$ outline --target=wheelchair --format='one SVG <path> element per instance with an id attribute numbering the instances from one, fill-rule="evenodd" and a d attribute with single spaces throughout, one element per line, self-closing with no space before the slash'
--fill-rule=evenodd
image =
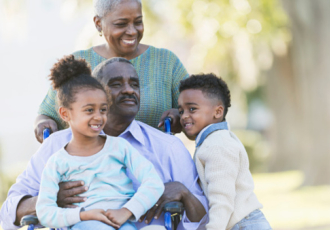
<path id="1" fill-rule="evenodd" d="M 180 223 L 184 209 L 183 204 L 180 202 L 170 202 L 165 205 L 163 209 L 165 226 L 166 230 L 176 230 L 179 223 Z M 39 222 L 37 216 L 33 215 L 22 216 L 21 223 L 20 221 L 21 226 L 28 226 L 27 230 L 34 230 L 37 225 L 39 225 Z M 165 133 L 172 135 L 171 130 L 171 119 L 172 118 L 168 117 L 164 120 Z M 43 139 L 45 139 L 49 137 L 50 133 L 50 129 L 46 128 L 43 132 Z M 53 228 L 51 228 L 51 230 L 56 230 Z"/>

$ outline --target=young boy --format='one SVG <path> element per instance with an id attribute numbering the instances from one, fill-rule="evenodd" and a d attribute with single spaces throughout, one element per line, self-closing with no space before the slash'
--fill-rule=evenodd
<path id="1" fill-rule="evenodd" d="M 230 92 L 227 85 L 222 79 L 217 77 L 213 74 L 200 74 L 198 75 L 193 75 L 189 78 L 181 81 L 179 89 L 180 93 L 178 101 L 179 106 L 180 120 L 184 132 L 189 139 L 196 140 L 196 149 L 194 157 L 202 188 L 209 201 L 209 224 L 206 226 L 207 230 L 221 230 L 230 229 L 237 230 L 242 229 L 246 230 L 250 229 L 267 230 L 271 228 L 260 209 L 262 207 L 253 191 L 254 187 L 253 179 L 249 170 L 249 163 L 247 153 L 239 139 L 230 131 L 229 132 L 225 117 L 230 106 Z"/>

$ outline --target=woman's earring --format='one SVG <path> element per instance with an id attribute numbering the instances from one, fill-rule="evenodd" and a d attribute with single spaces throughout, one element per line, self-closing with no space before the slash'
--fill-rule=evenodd
<path id="1" fill-rule="evenodd" d="M 102 31 L 103 30 L 99 31 L 99 36 L 102 37 Z"/>

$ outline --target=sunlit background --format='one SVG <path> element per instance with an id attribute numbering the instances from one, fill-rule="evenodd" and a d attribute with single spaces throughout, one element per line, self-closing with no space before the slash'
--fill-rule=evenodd
<path id="1" fill-rule="evenodd" d="M 328 92 L 330 77 L 330 26 L 330 0 L 150 0 L 143 0 L 143 6 L 145 31 L 142 43 L 169 49 L 177 55 L 190 73 L 212 72 L 226 80 L 231 89 L 232 103 L 227 118 L 233 131 L 239 136 L 248 151 L 251 167 L 256 185 L 256 192 L 264 207 L 263 211 L 274 229 L 330 229 L 330 137 L 330 99 Z M 50 84 L 47 78 L 49 70 L 56 60 L 64 55 L 102 43 L 103 39 L 99 37 L 92 21 L 93 15 L 92 0 L 0 0 L 0 61 L 1 71 L 0 94 L 1 111 L 0 118 L 0 207 L 17 175 L 24 170 L 29 159 L 39 146 L 34 136 L 33 125 L 38 108 L 46 93 Z M 194 153 L 194 143 L 185 139 L 183 135 L 178 135 L 184 142 L 190 152 Z"/>

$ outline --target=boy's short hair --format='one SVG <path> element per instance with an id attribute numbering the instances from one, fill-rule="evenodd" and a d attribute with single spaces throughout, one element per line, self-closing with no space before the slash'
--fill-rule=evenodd
<path id="1" fill-rule="evenodd" d="M 231 105 L 231 99 L 230 92 L 226 83 L 226 82 L 219 77 L 212 73 L 208 73 L 210 74 L 200 74 L 192 75 L 188 78 L 180 82 L 179 92 L 181 93 L 183 91 L 189 89 L 198 89 L 200 90 L 209 97 L 214 98 L 216 98 L 222 102 L 224 107 L 224 113 L 223 118 L 225 121 L 225 117 L 227 113 L 228 109 Z"/>

